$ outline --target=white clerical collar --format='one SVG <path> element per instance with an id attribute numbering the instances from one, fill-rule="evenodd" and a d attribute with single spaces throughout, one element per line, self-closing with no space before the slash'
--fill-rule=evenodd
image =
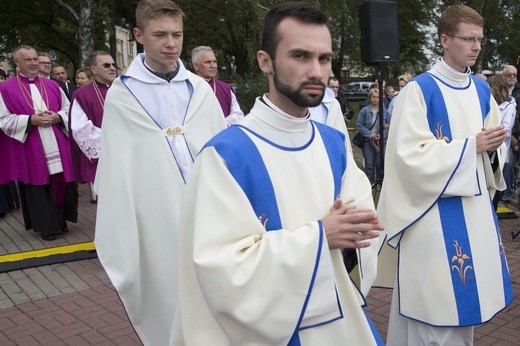
<path id="1" fill-rule="evenodd" d="M 105 87 L 110 88 L 111 84 L 112 83 L 107 84 L 99 81 L 94 78 L 94 81 L 99 84 L 102 85 L 107 86 Z"/>
<path id="2" fill-rule="evenodd" d="M 274 103 L 270 101 L 268 97 L 268 93 L 265 93 L 262 97 L 262 99 L 268 106 L 281 115 L 289 119 L 309 119 L 310 115 L 310 113 L 308 109 L 307 108 L 307 113 L 305 117 L 299 117 L 293 116 L 277 107 Z"/>
<path id="3" fill-rule="evenodd" d="M 467 66 L 465 72 L 461 72 L 457 71 L 447 64 L 442 57 L 438 58 L 436 63 L 433 67 L 433 70 L 437 73 L 433 73 L 448 84 L 460 87 L 464 87 L 468 85 L 469 80 L 468 80 L 471 73 L 471 69 Z"/>
<path id="4" fill-rule="evenodd" d="M 20 76 L 21 76 L 29 80 L 29 82 L 33 82 L 34 81 L 36 77 L 31 78 L 25 75 L 20 72 L 18 72 Z M 42 76 L 38 75 L 41 77 L 44 77 Z"/>

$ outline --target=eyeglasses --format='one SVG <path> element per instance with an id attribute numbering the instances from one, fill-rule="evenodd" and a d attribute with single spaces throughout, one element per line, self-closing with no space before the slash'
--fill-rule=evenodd
<path id="1" fill-rule="evenodd" d="M 51 62 L 39 62 L 39 64 L 44 65 L 51 65 Z"/>
<path id="2" fill-rule="evenodd" d="M 464 40 L 466 43 L 471 44 L 479 43 L 480 45 L 484 43 L 485 43 L 485 38 L 481 37 L 463 37 L 455 35 L 445 34 L 448 36 L 458 38 Z"/>
<path id="3" fill-rule="evenodd" d="M 112 65 L 112 67 L 117 68 L 117 67 L 116 63 L 105 63 L 101 64 L 101 66 L 107 69 L 109 69 Z"/>

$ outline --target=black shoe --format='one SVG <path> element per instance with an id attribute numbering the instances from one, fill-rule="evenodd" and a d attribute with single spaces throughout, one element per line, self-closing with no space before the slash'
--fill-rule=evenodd
<path id="1" fill-rule="evenodd" d="M 92 199 L 89 201 L 93 204 L 97 204 L 97 199 Z"/>
<path id="2" fill-rule="evenodd" d="M 52 241 L 56 239 L 56 235 L 54 234 L 42 234 L 42 239 L 46 241 Z"/>

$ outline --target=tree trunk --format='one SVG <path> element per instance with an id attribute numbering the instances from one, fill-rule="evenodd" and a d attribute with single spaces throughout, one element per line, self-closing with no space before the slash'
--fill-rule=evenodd
<path id="1" fill-rule="evenodd" d="M 88 60 L 89 55 L 93 52 L 94 48 L 94 39 L 93 35 L 94 21 L 94 13 L 92 8 L 93 4 L 93 0 L 81 0 L 80 3 L 80 12 L 78 22 L 78 43 L 80 63 L 81 66 L 87 66 Z"/>

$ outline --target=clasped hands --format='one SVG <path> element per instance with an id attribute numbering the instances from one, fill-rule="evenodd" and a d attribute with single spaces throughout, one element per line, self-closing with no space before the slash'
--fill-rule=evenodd
<path id="1" fill-rule="evenodd" d="M 503 126 L 498 126 L 490 128 L 483 128 L 480 132 L 475 135 L 476 141 L 477 155 L 486 151 L 492 152 L 498 149 L 505 139 L 507 134 L 507 129 Z"/>
<path id="2" fill-rule="evenodd" d="M 59 123 L 61 119 L 59 115 L 57 113 L 50 111 L 41 111 L 43 112 L 38 112 L 34 114 L 31 118 L 31 123 L 33 126 L 44 127 L 48 127 L 54 124 L 55 124 Z"/>
<path id="3" fill-rule="evenodd" d="M 370 239 L 377 238 L 384 227 L 380 222 L 375 210 L 364 208 L 359 208 L 352 204 L 344 204 L 341 199 L 336 199 L 326 216 L 321 219 L 330 249 L 357 248 L 362 248 L 370 246 Z"/>

